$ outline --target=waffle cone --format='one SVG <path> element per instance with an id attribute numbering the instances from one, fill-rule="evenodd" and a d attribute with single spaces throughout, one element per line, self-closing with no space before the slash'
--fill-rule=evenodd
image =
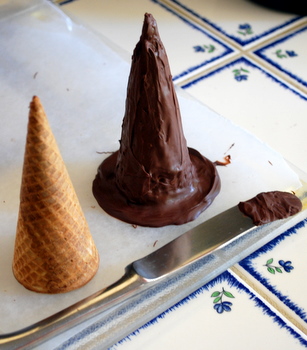
<path id="1" fill-rule="evenodd" d="M 20 203 L 13 262 L 13 272 L 17 280 L 25 287 L 33 291 L 44 293 L 58 293 L 67 292 L 79 288 L 91 280 L 97 271 L 99 263 L 99 257 L 95 244 L 89 231 L 87 223 L 50 127 L 45 113 L 38 97 L 34 96 L 30 106 L 29 119 L 20 196 Z"/>

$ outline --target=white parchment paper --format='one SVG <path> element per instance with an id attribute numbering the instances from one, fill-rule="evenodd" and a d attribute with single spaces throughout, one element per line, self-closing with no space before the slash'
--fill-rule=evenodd
<path id="1" fill-rule="evenodd" d="M 231 154 L 232 163 L 226 167 L 218 167 L 222 183 L 221 192 L 210 208 L 194 222 L 180 226 L 170 226 L 162 228 L 134 228 L 107 215 L 100 209 L 92 195 L 91 188 L 97 167 L 107 155 L 99 153 L 118 150 L 130 63 L 126 61 L 100 39 L 83 27 L 74 23 L 58 9 L 47 2 L 36 0 L 23 2 L 13 1 L 5 6 L 0 16 L 0 99 L 1 103 L 0 154 L 0 332 L 10 332 L 38 321 L 91 294 L 120 278 L 127 264 L 147 254 L 210 217 L 263 191 L 276 190 L 294 190 L 300 186 L 299 178 L 287 165 L 282 157 L 260 141 L 180 91 L 178 92 L 185 135 L 189 146 L 195 148 L 212 161 L 222 160 L 225 155 Z M 53 131 L 73 182 L 92 233 L 100 253 L 101 261 L 98 273 L 90 283 L 81 289 L 64 295 L 41 295 L 27 290 L 14 279 L 11 268 L 19 201 L 19 193 L 28 114 L 28 106 L 33 95 L 39 96 L 43 104 Z"/>

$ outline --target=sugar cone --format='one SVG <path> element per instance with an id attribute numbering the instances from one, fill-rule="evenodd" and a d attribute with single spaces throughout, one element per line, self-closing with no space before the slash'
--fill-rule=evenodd
<path id="1" fill-rule="evenodd" d="M 21 186 L 19 215 L 18 220 L 13 262 L 13 272 L 17 280 L 25 287 L 33 291 L 44 293 L 58 293 L 67 292 L 78 288 L 90 281 L 97 271 L 99 263 L 99 256 L 77 197 L 49 125 L 45 113 L 38 97 L 34 96 L 30 106 L 28 128 Z"/>

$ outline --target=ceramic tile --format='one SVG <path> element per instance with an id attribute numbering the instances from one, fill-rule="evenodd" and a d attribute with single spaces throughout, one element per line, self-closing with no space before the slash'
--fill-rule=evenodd
<path id="1" fill-rule="evenodd" d="M 294 80 L 294 82 L 307 90 L 307 68 L 306 64 L 307 60 L 307 50 L 306 46 L 307 38 L 307 26 L 306 26 L 285 36 L 255 51 L 254 53 L 279 71 Z"/>
<path id="2" fill-rule="evenodd" d="M 219 113 L 245 128 L 266 142 L 299 167 L 307 172 L 305 132 L 307 105 L 307 95 L 299 89 L 306 86 L 306 69 L 304 64 L 306 29 L 287 34 L 305 19 L 296 16 L 264 9 L 248 1 L 240 0 L 188 0 L 132 0 L 128 1 L 79 0 L 67 2 L 62 8 L 125 51 L 129 60 L 140 34 L 144 12 L 151 12 L 157 20 L 160 33 L 168 54 L 175 84 L 189 78 L 191 82 L 184 85 L 185 90 Z M 307 220 L 286 232 L 277 239 L 246 259 L 236 268 L 243 277 L 254 283 L 252 287 L 230 271 L 224 273 L 116 344 L 111 349 L 155 349 L 159 348 L 202 349 L 208 345 L 212 348 L 222 348 L 251 349 L 301 349 L 307 347 L 307 339 L 301 330 L 305 327 L 307 306 L 304 297 L 304 268 L 306 261 L 303 249 L 306 245 Z M 269 39 L 273 42 L 255 51 L 256 58 L 296 84 L 295 87 L 248 57 L 233 59 L 238 52 L 233 46 L 245 51 Z M 81 338 L 99 328 L 99 321 L 75 335 L 65 334 L 66 340 L 58 349 L 76 349 Z M 275 56 L 277 50 L 290 51 L 290 56 L 279 60 Z M 283 33 L 287 33 L 279 42 L 272 38 Z M 262 292 L 266 298 L 259 296 L 255 290 Z M 50 350 L 57 346 L 52 342 Z"/>
<path id="3" fill-rule="evenodd" d="M 227 64 L 182 86 L 186 91 L 223 116 L 246 129 L 279 152 L 288 160 L 303 170 L 307 172 L 307 161 L 305 156 L 307 149 L 305 130 L 305 126 L 307 111 L 307 96 L 295 88 L 247 58 L 242 57 Z"/>
<path id="4" fill-rule="evenodd" d="M 126 51 L 131 55 L 141 33 L 144 14 L 146 12 L 152 13 L 157 21 L 160 34 L 168 55 L 174 82 L 190 74 L 194 74 L 200 69 L 211 66 L 222 60 L 235 52 L 233 48 L 191 21 L 183 17 L 166 6 L 161 2 L 154 0 L 148 0 L 144 1 L 140 0 L 127 1 L 121 0 L 115 2 L 105 1 L 91 0 L 86 2 L 80 3 L 78 1 L 70 3 L 62 7 L 70 14 L 80 17 L 84 19 L 91 18 L 91 27 L 96 31 L 101 33 L 117 45 Z"/>
<path id="5" fill-rule="evenodd" d="M 302 349 L 307 345 L 307 341 L 302 334 L 290 325 L 284 318 L 273 311 L 241 281 L 236 278 L 227 271 L 187 297 L 116 344 L 110 349 L 148 349 L 167 348 L 186 349 L 190 347 L 191 339 L 198 345 L 192 349 L 203 349 L 206 343 L 211 345 L 209 347 L 222 349 L 231 348 L 242 348 L 242 344 L 248 344 L 248 350 L 257 349 Z"/>
<path id="6" fill-rule="evenodd" d="M 229 1 L 227 0 L 209 0 L 205 1 L 191 0 L 167 0 L 171 3 L 186 11 L 188 15 L 192 16 L 207 26 L 210 26 L 211 28 L 243 48 L 246 48 L 281 32 L 287 28 L 292 26 L 301 21 L 301 16 L 274 11 L 256 4 L 250 1 L 240 0 Z"/>
<path id="7" fill-rule="evenodd" d="M 261 248 L 239 263 L 240 266 L 246 279 L 252 281 L 253 287 L 257 290 L 262 290 L 262 294 L 273 304 L 290 318 L 293 323 L 298 325 L 303 330 L 307 333 L 307 305 L 305 293 L 302 290 L 305 280 L 305 267 L 307 263 L 306 251 L 307 241 L 307 219 L 305 219 L 276 238 Z"/>

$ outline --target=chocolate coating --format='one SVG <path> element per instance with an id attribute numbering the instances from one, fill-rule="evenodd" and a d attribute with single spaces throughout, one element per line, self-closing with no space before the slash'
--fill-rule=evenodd
<path id="1" fill-rule="evenodd" d="M 280 219 L 284 219 L 297 213 L 302 210 L 302 204 L 299 198 L 292 194 L 287 192 L 275 191 L 270 192 L 264 192 L 259 194 L 255 197 L 249 200 L 244 202 L 240 202 L 238 206 L 241 212 L 252 219 L 255 225 L 260 225 L 268 223 Z"/>
<path id="2" fill-rule="evenodd" d="M 100 206 L 111 215 L 129 223 L 141 225 L 158 227 L 170 224 L 182 224 L 194 219 L 209 206 L 220 190 L 220 180 L 214 164 L 193 149 L 187 147 L 186 141 L 183 133 L 180 111 L 172 79 L 167 56 L 159 35 L 156 22 L 152 15 L 146 13 L 141 37 L 133 53 L 131 69 L 128 83 L 125 113 L 122 126 L 120 149 L 109 157 L 99 166 L 97 175 L 93 183 L 93 193 Z"/>

